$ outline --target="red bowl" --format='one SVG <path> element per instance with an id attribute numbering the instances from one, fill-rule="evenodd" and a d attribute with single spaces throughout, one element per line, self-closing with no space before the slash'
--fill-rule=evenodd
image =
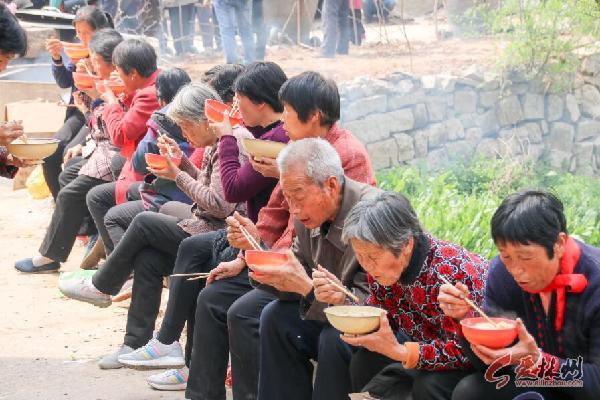
<path id="1" fill-rule="evenodd" d="M 167 163 L 167 159 L 163 156 L 158 154 L 150 153 L 146 153 L 144 156 L 147 164 L 152 168 L 157 170 L 161 170 L 167 168 L 168 164 Z M 171 158 L 173 163 L 178 166 L 180 165 L 181 159 L 175 158 Z"/>
<path id="2" fill-rule="evenodd" d="M 251 268 L 256 266 L 259 267 L 263 266 L 268 267 L 276 267 L 285 264 L 288 260 L 287 254 L 273 251 L 267 251 L 247 250 L 245 253 L 246 264 Z"/>
<path id="3" fill-rule="evenodd" d="M 207 99 L 205 102 L 205 114 L 208 120 L 212 122 L 221 123 L 224 119 L 224 112 L 231 112 L 231 107 L 226 104 L 214 99 Z M 241 124 L 243 120 L 240 113 L 237 112 L 233 115 L 229 116 L 231 125 L 233 126 Z"/>
<path id="4" fill-rule="evenodd" d="M 466 318 L 460 321 L 463 334 L 468 341 L 472 344 L 485 346 L 494 349 L 505 348 L 514 342 L 518 334 L 516 321 L 504 318 L 490 318 L 495 322 L 504 326 L 500 328 L 496 328 L 488 322 L 482 317 L 477 317 L 473 318 Z"/>
<path id="5" fill-rule="evenodd" d="M 73 72 L 73 78 L 75 85 L 78 89 L 84 90 L 87 89 L 91 89 L 95 87 L 95 83 L 101 79 L 97 76 L 91 75 L 87 73 Z"/>
<path id="6" fill-rule="evenodd" d="M 109 80 L 105 82 L 107 83 L 106 84 L 116 96 L 118 96 L 125 92 L 125 87 L 122 81 L 118 80 Z"/>

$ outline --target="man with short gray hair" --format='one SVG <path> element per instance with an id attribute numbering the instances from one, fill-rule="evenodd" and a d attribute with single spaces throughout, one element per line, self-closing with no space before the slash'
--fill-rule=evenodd
<path id="1" fill-rule="evenodd" d="M 281 176 L 280 183 L 291 213 L 295 218 L 296 235 L 286 264 L 274 267 L 252 267 L 251 278 L 277 291 L 279 299 L 272 302 L 263 310 L 260 321 L 260 353 L 259 396 L 261 400 L 318 398 L 323 399 L 339 398 L 340 393 L 312 393 L 312 359 L 319 359 L 316 382 L 329 380 L 331 369 L 326 368 L 328 355 L 319 349 L 319 342 L 329 335 L 340 334 L 325 322 L 323 311 L 326 304 L 316 301 L 314 296 L 312 276 L 312 270 L 328 271 L 337 280 L 361 297 L 366 296 L 366 276 L 357 261 L 351 247 L 343 243 L 341 237 L 344 219 L 352 207 L 360 200 L 375 196 L 380 190 L 369 185 L 356 182 L 344 175 L 339 155 L 327 141 L 313 138 L 300 140 L 289 144 L 277 159 Z M 330 387 L 321 385 L 325 391 Z"/>

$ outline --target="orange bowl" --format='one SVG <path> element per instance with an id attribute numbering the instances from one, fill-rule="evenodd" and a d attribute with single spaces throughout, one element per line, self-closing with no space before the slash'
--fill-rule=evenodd
<path id="1" fill-rule="evenodd" d="M 73 60 L 78 60 L 89 56 L 89 49 L 84 45 L 80 43 L 61 42 L 64 51 L 67 56 Z"/>
<path id="2" fill-rule="evenodd" d="M 248 250 L 245 252 L 245 256 L 246 264 L 251 268 L 257 266 L 273 267 L 280 266 L 287 262 L 288 258 L 287 254 L 273 251 L 266 251 Z"/>
<path id="3" fill-rule="evenodd" d="M 514 320 L 503 318 L 491 318 L 491 320 L 500 325 L 500 328 L 496 328 L 488 322 L 482 317 L 466 318 L 460 321 L 463 333 L 466 339 L 472 344 L 485 346 L 494 349 L 504 348 L 513 343 L 517 336 L 517 324 Z"/>
<path id="4" fill-rule="evenodd" d="M 224 112 L 231 112 L 231 107 L 226 104 L 214 99 L 207 99 L 205 102 L 205 114 L 208 120 L 212 122 L 221 123 L 224 119 Z M 229 116 L 231 125 L 233 126 L 241 124 L 243 120 L 240 113 L 237 112 L 233 115 Z"/>
<path id="5" fill-rule="evenodd" d="M 167 159 L 163 156 L 158 154 L 150 153 L 146 153 L 144 156 L 147 164 L 152 168 L 157 170 L 161 170 L 167 168 L 168 164 L 167 163 Z M 178 166 L 182 159 L 172 158 L 173 163 Z"/>
<path id="6" fill-rule="evenodd" d="M 118 96 L 125 92 L 125 87 L 122 81 L 111 80 L 107 80 L 107 85 L 112 91 L 116 96 Z"/>
<path id="7" fill-rule="evenodd" d="M 77 72 L 73 72 L 73 78 L 76 88 L 83 90 L 87 89 L 91 89 L 95 87 L 95 83 L 101 79 L 99 77 L 85 73 Z"/>

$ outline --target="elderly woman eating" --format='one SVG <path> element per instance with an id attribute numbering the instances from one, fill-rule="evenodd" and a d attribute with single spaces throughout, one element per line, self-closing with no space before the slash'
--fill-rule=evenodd
<path id="1" fill-rule="evenodd" d="M 551 193 L 531 190 L 512 194 L 505 199 L 496 211 L 491 220 L 491 234 L 500 255 L 492 260 L 486 285 L 484 308 L 490 315 L 510 315 L 517 318 L 518 339 L 511 346 L 499 349 L 492 349 L 482 345 L 471 345 L 470 358 L 481 371 L 464 378 L 457 386 L 451 398 L 456 400 L 487 399 L 492 400 L 509 399 L 526 392 L 536 392 L 546 399 L 597 399 L 600 390 L 600 249 L 585 244 L 569 235 L 562 202 Z M 442 285 L 439 300 L 447 316 L 460 320 L 468 316 L 468 307 L 462 298 L 466 295 L 465 288 Z"/>
<path id="2" fill-rule="evenodd" d="M 119 368 L 123 365 L 118 362 L 118 357 L 146 344 L 151 338 L 160 304 L 163 278 L 172 272 L 180 243 L 188 237 L 222 228 L 225 224 L 224 220 L 235 211 L 243 212 L 245 208 L 241 203 L 230 203 L 225 200 L 218 165 L 219 155 L 217 151 L 218 136 L 209 125 L 204 113 L 204 104 L 207 99 L 219 99 L 214 90 L 203 84 L 190 84 L 181 89 L 172 102 L 167 115 L 180 126 L 187 140 L 195 147 L 207 147 L 201 170 L 192 165 L 172 139 L 164 136 L 159 139 L 160 152 L 167 160 L 167 168 L 150 170 L 155 176 L 175 181 L 178 187 L 194 201 L 193 216 L 183 220 L 160 213 L 145 211 L 135 217 L 121 240 L 110 255 L 101 269 L 90 279 L 67 281 L 59 288 L 66 296 L 102 307 L 111 305 L 111 295 L 116 295 L 133 272 L 134 278 L 131 304 L 129 310 L 124 344 L 114 353 L 107 356 L 100 361 L 100 368 Z M 245 129 L 237 129 L 234 133 L 239 140 L 250 135 Z M 174 163 L 173 159 L 182 159 L 179 167 Z M 240 155 L 240 162 L 244 162 L 244 156 Z"/>
<path id="3" fill-rule="evenodd" d="M 344 223 L 343 238 L 350 243 L 360 264 L 368 274 L 370 295 L 365 303 L 382 308 L 379 329 L 373 333 L 356 337 L 330 336 L 332 342 L 324 344 L 330 356 L 324 360 L 319 359 L 319 369 L 324 368 L 329 379 L 316 383 L 323 386 L 319 391 L 326 394 L 322 399 L 347 399 L 348 390 L 367 391 L 377 398 L 388 399 L 404 399 L 411 394 L 415 400 L 449 399 L 455 386 L 472 368 L 459 340 L 460 328 L 454 320 L 444 315 L 437 301 L 437 296 L 444 279 L 455 282 L 469 293 L 476 304 L 483 301 L 483 284 L 487 271 L 487 261 L 456 245 L 439 240 L 424 231 L 412 207 L 406 198 L 398 193 L 386 192 L 374 198 L 361 201 L 349 213 Z M 316 299 L 332 304 L 344 304 L 346 298 L 324 278 L 337 279 L 323 270 L 313 273 Z M 287 398 L 299 398 L 290 394 Z"/>

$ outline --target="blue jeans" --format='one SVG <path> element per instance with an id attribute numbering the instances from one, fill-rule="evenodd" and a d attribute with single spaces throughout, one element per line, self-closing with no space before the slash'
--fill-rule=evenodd
<path id="1" fill-rule="evenodd" d="M 251 23 L 251 4 L 250 0 L 214 0 L 213 4 L 218 22 L 219 26 L 222 43 L 226 58 L 226 62 L 232 64 L 238 62 L 235 37 L 237 29 L 240 35 L 244 50 L 244 63 L 248 64 L 254 61 L 255 57 L 254 40 Z"/>
<path id="2" fill-rule="evenodd" d="M 396 4 L 396 0 L 363 0 L 363 11 L 365 19 L 369 22 L 378 18 L 377 5 L 382 18 L 387 18 L 389 14 L 394 8 Z M 376 6 L 376 1 L 378 3 Z"/>
<path id="3" fill-rule="evenodd" d="M 322 14 L 324 35 L 324 39 L 321 51 L 322 54 L 328 57 L 333 57 L 337 51 L 338 54 L 348 54 L 349 42 L 350 38 L 349 25 L 350 12 L 348 0 L 324 0 Z"/>

